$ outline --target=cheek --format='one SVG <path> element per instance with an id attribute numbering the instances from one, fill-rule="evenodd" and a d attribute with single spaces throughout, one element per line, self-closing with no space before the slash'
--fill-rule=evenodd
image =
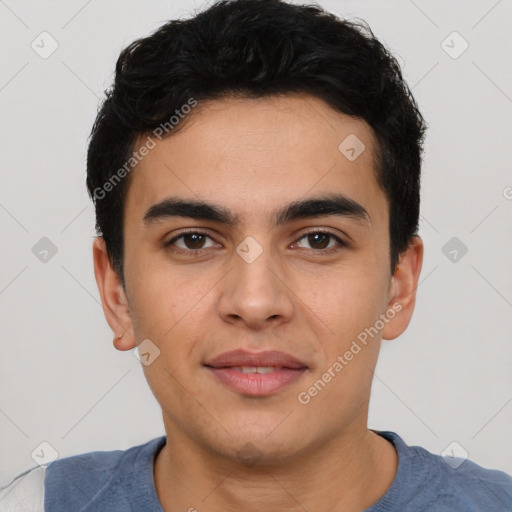
<path id="1" fill-rule="evenodd" d="M 322 330 L 328 337 L 332 337 L 342 344 L 358 334 L 361 330 L 373 324 L 381 312 L 385 289 L 378 273 L 367 267 L 361 267 L 351 266 L 335 272 L 330 272 L 308 280 L 307 286 L 302 286 L 298 295 L 307 306 L 322 322 Z"/>
<path id="2" fill-rule="evenodd" d="M 185 273 L 179 269 L 169 268 L 164 265 L 153 266 L 150 262 L 140 263 L 136 272 L 132 277 L 131 303 L 132 315 L 136 319 L 136 323 L 141 332 L 139 334 L 146 337 L 154 336 L 158 338 L 172 337 L 176 325 L 182 322 L 188 323 L 189 315 L 194 313 L 195 309 L 200 307 L 201 297 L 206 294 L 208 287 L 207 279 L 197 279 L 197 275 L 190 272 Z"/>
<path id="3" fill-rule="evenodd" d="M 148 338 L 159 348 L 160 355 L 153 365 L 144 368 L 150 386 L 155 390 L 164 382 L 165 387 L 174 387 L 169 372 L 181 382 L 186 382 L 189 377 L 187 373 L 201 361 L 198 349 L 204 341 L 209 329 L 205 329 L 205 322 L 213 322 L 211 315 L 213 294 L 209 293 L 215 281 L 210 282 L 205 278 L 199 280 L 197 271 L 195 278 L 176 271 L 161 273 L 147 271 L 147 278 L 138 280 L 139 287 L 136 291 L 132 316 L 137 327 L 135 334 L 138 341 Z"/>
<path id="4" fill-rule="evenodd" d="M 354 275 L 331 286 L 332 290 L 324 292 L 322 303 L 317 302 L 315 311 L 322 320 L 323 330 L 319 338 L 324 355 L 322 363 L 316 370 L 314 379 L 321 379 L 325 372 L 330 373 L 326 377 L 329 381 L 327 393 L 322 392 L 322 398 L 316 402 L 321 403 L 328 407 L 330 402 L 339 400 L 348 407 L 355 407 L 366 394 L 371 383 L 372 375 L 379 354 L 381 332 L 373 328 L 381 313 L 381 292 L 378 288 L 378 283 L 368 275 Z"/>

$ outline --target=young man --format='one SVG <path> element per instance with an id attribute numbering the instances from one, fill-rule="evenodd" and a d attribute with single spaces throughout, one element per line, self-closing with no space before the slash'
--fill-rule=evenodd
<path id="1" fill-rule="evenodd" d="M 410 447 L 394 432 L 367 429 L 370 389 L 382 339 L 392 340 L 405 331 L 413 313 L 424 251 L 418 230 L 421 156 L 425 125 L 396 61 L 366 27 L 336 18 L 314 6 L 296 6 L 277 0 L 236 0 L 217 3 L 190 19 L 169 22 L 150 36 L 132 43 L 118 58 L 115 81 L 98 115 L 89 145 L 87 186 L 96 207 L 98 237 L 93 243 L 94 269 L 107 321 L 115 333 L 114 344 L 119 350 L 138 349 L 148 383 L 162 409 L 166 435 L 125 451 L 87 453 L 54 461 L 45 469 L 32 470 L 0 504 L 1 511 L 32 494 L 30 510 L 63 511 L 295 511 L 511 511 L 512 478 L 502 472 L 483 468 L 468 460 L 454 465 L 420 447 Z"/>

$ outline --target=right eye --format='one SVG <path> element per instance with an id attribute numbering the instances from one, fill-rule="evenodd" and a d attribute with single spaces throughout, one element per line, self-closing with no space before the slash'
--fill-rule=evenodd
<path id="1" fill-rule="evenodd" d="M 200 253 L 201 250 L 210 248 L 212 246 L 204 248 L 204 243 L 207 238 L 214 240 L 207 233 L 199 231 L 189 230 L 191 231 L 184 232 L 174 237 L 163 245 L 163 246 L 172 250 L 172 246 L 174 246 L 179 250 L 176 252 L 192 256 Z M 181 246 L 175 243 L 179 241 L 182 245 Z"/>

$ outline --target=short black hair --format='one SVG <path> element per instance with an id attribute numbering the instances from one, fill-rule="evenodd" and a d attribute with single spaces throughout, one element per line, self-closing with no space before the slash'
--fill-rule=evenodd
<path id="1" fill-rule="evenodd" d="M 253 98 L 292 93 L 307 93 L 323 99 L 332 109 L 367 122 L 376 136 L 376 178 L 389 203 L 390 269 L 392 275 L 401 256 L 417 233 L 419 223 L 421 162 L 426 125 L 415 100 L 402 75 L 399 63 L 375 36 L 366 22 L 342 19 L 316 5 L 298 5 L 279 0 L 221 0 L 189 18 L 168 21 L 149 36 L 138 39 L 122 50 L 117 61 L 114 82 L 106 91 L 91 132 L 87 157 L 87 185 L 89 194 L 95 205 L 97 234 L 103 237 L 111 264 L 125 286 L 123 267 L 123 225 L 125 200 L 131 177 L 130 168 L 136 166 L 135 145 L 141 136 L 149 133 L 171 135 L 183 124 L 171 120 L 183 118 L 184 106 L 206 100 L 216 100 L 230 95 Z"/>

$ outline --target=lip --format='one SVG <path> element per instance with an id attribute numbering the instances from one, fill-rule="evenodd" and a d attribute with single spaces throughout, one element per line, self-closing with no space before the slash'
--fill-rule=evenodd
<path id="1" fill-rule="evenodd" d="M 226 368 L 236 366 L 268 366 L 281 367 L 291 369 L 298 369 L 309 368 L 306 364 L 289 354 L 280 351 L 270 350 L 256 353 L 247 351 L 243 349 L 239 349 L 225 352 L 214 358 L 206 362 L 205 366 L 216 368 Z"/>
<path id="2" fill-rule="evenodd" d="M 255 353 L 248 352 L 242 349 L 223 353 L 204 364 L 205 368 L 215 376 L 220 382 L 239 393 L 251 396 L 268 396 L 276 393 L 295 382 L 308 370 L 308 366 L 290 354 L 274 350 Z M 261 374 L 255 373 L 244 373 L 233 368 L 242 366 L 265 367 L 277 367 L 273 372 Z"/>

